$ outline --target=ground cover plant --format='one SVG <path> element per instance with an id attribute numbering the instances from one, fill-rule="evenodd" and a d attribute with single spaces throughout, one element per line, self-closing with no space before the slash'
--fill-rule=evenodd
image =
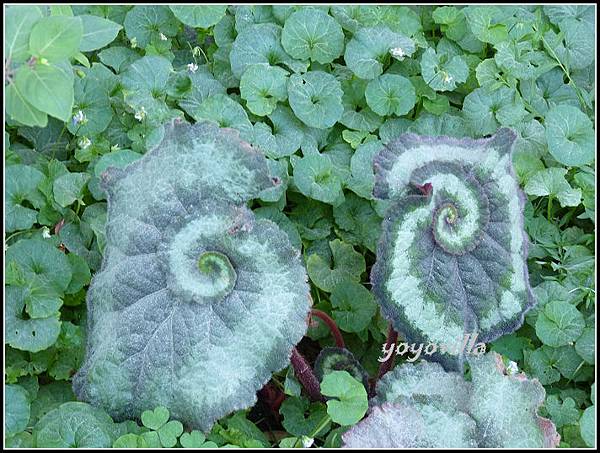
<path id="1" fill-rule="evenodd" d="M 595 446 L 595 12 L 593 6 L 151 6 L 26 6 L 5 7 L 5 445 L 9 447 L 349 447 L 372 440 L 371 446 L 538 446 L 589 447 Z M 452 174 L 464 183 L 457 192 L 434 207 L 444 251 L 467 260 L 476 253 L 470 244 L 442 236 L 475 205 L 505 229 L 472 223 L 488 244 L 499 241 L 521 260 L 523 272 L 512 280 L 521 289 L 504 298 L 503 313 L 515 322 L 499 323 L 488 315 L 487 355 L 458 362 L 423 352 L 413 365 L 410 353 L 381 362 L 382 346 L 436 340 L 396 319 L 372 275 L 385 275 L 386 234 L 402 223 L 396 201 L 405 196 L 419 204 L 439 196 L 440 174 Z M 490 206 L 496 185 L 464 163 L 448 162 L 430 150 L 417 157 L 433 164 L 411 176 L 409 193 L 400 193 L 407 183 L 386 168 L 384 156 L 398 158 L 400 143 L 484 143 L 510 137 L 511 151 L 494 176 L 524 195 L 518 207 Z M 173 311 L 173 298 L 126 310 L 163 279 L 194 310 Z M 465 400 L 435 392 L 425 384 L 434 376 L 464 390 Z M 472 308 L 485 288 L 473 288 L 465 294 L 434 302 Z M 248 286 L 264 281 L 259 294 L 239 290 L 245 273 Z M 478 308 L 479 322 L 495 309 L 489 304 Z M 188 277 L 193 265 L 206 277 L 202 282 Z M 498 291 L 511 287 L 511 278 L 498 277 Z M 148 363 L 141 363 L 139 349 L 154 351 Z M 423 266 L 428 257 L 412 255 L 411 266 Z M 500 404 L 507 392 L 514 396 L 512 407 Z M 177 370 L 178 379 L 167 380 L 164 369 Z M 428 430 L 427 419 L 439 422 L 439 430 Z M 130 375 L 137 374 L 137 391 L 131 389 Z M 406 386 L 422 373 L 421 386 Z M 113 365 L 132 356 L 124 368 Z M 255 257 L 239 264 L 244 253 Z M 489 415 L 500 408 L 504 417 Z"/>

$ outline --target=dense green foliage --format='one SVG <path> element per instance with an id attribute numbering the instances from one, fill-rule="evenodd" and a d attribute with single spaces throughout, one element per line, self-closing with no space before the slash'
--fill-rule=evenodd
<path id="1" fill-rule="evenodd" d="M 101 410 L 75 400 L 70 379 L 81 366 L 86 342 L 86 293 L 93 275 L 99 271 L 106 245 L 106 194 L 99 182 L 108 167 L 124 168 L 160 143 L 171 120 L 208 121 L 239 130 L 240 137 L 264 152 L 279 185 L 263 192 L 249 205 L 256 217 L 274 221 L 301 251 L 310 281 L 314 307 L 330 314 L 342 331 L 346 345 L 370 376 L 375 376 L 388 325 L 375 302 L 368 283 L 386 203 L 373 197 L 373 155 L 401 133 L 479 138 L 495 133 L 500 127 L 512 127 L 518 134 L 513 160 L 519 185 L 527 195 L 524 226 L 531 242 L 527 264 L 537 306 L 527 314 L 522 328 L 487 345 L 544 386 L 547 396 L 539 414 L 552 420 L 561 436 L 560 447 L 594 446 L 595 296 L 594 278 L 595 214 L 595 27 L 593 6 L 472 6 L 468 7 L 404 6 L 104 6 L 12 6 L 5 9 L 5 264 L 5 441 L 7 446 L 67 447 L 152 446 L 341 446 L 341 434 L 365 415 L 367 393 L 346 370 L 325 374 L 321 388 L 328 401 L 310 402 L 289 368 L 273 375 L 270 385 L 287 396 L 279 407 L 261 393 L 256 407 L 221 418 L 207 434 L 182 425 L 163 407 L 151 408 L 134 419 L 117 424 Z M 326 325 L 314 319 L 300 348 L 312 362 L 322 348 L 334 345 Z"/>

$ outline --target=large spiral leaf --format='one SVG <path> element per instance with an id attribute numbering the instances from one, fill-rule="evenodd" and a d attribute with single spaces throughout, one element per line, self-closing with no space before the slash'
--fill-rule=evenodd
<path id="1" fill-rule="evenodd" d="M 207 431 L 218 417 L 254 404 L 257 392 L 274 372 L 287 365 L 292 348 L 305 334 L 309 299 L 307 277 L 297 250 L 292 247 L 285 232 L 269 220 L 255 219 L 253 213 L 241 204 L 273 184 L 268 175 L 266 159 L 240 140 L 234 131 L 203 123 L 192 126 L 176 125 L 161 145 L 124 170 L 110 169 L 104 177 L 108 194 L 107 246 L 102 270 L 95 277 L 88 293 L 88 344 L 86 360 L 74 380 L 74 388 L 79 398 L 106 409 L 116 420 L 136 417 L 143 411 L 161 405 L 167 407 L 174 417 L 190 426 Z"/>
<path id="2" fill-rule="evenodd" d="M 512 171 L 511 150 L 516 135 L 508 129 L 501 129 L 493 138 L 477 140 L 442 137 L 433 138 L 407 134 L 392 142 L 375 157 L 376 181 L 374 191 L 376 197 L 389 199 L 391 204 L 385 217 L 376 262 L 371 275 L 374 290 L 385 314 L 410 342 L 435 343 L 438 348 L 431 358 L 442 362 L 447 369 L 461 369 L 465 350 L 462 346 L 466 334 L 478 334 L 477 342 L 488 342 L 516 329 L 522 324 L 524 314 L 534 303 L 529 284 L 526 262 L 528 241 L 523 228 L 523 197 Z"/>

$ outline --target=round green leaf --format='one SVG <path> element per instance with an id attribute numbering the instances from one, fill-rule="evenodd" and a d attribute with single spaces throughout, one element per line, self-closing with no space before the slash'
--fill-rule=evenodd
<path id="1" fill-rule="evenodd" d="M 23 314 L 25 304 L 26 288 L 8 286 L 5 290 L 6 301 L 5 320 L 5 341 L 14 348 L 27 351 L 36 352 L 46 349 L 55 343 L 60 332 L 60 323 L 58 311 L 55 315 L 46 318 L 30 319 L 24 319 Z"/>
<path id="2" fill-rule="evenodd" d="M 394 74 L 384 74 L 371 81 L 367 86 L 365 94 L 367 103 L 374 112 L 382 116 L 394 114 L 400 116 L 409 112 L 414 106 L 416 102 L 416 93 L 413 85 L 408 79 L 400 75 Z"/>
<path id="3" fill-rule="evenodd" d="M 377 308 L 372 293 L 359 283 L 351 281 L 345 281 L 337 284 L 333 289 L 330 300 L 333 307 L 332 315 L 339 328 L 347 332 L 360 332 L 370 324 L 372 317 L 376 314 Z"/>
<path id="4" fill-rule="evenodd" d="M 585 326 L 585 322 L 582 314 L 578 311 L 576 307 L 568 302 L 558 301 L 552 301 L 544 306 L 544 310 L 539 314 L 535 326 L 536 334 L 544 344 L 554 347 L 564 346 L 578 339 L 582 333 Z"/>
<path id="5" fill-rule="evenodd" d="M 83 190 L 88 181 L 91 177 L 89 173 L 66 173 L 55 179 L 53 183 L 53 192 L 55 200 L 60 206 L 64 207 L 68 206 L 83 197 Z"/>
<path id="6" fill-rule="evenodd" d="M 30 405 L 28 392 L 24 388 L 19 385 L 5 385 L 5 431 L 6 435 L 13 435 L 23 431 L 27 428 L 30 416 Z"/>
<path id="7" fill-rule="evenodd" d="M 353 425 L 363 418 L 368 408 L 367 392 L 363 384 L 355 379 L 346 371 L 334 371 L 324 376 L 321 386 L 321 391 L 323 395 L 336 398 L 327 401 L 327 412 L 333 421 L 343 426 Z"/>
<path id="8" fill-rule="evenodd" d="M 282 68 L 265 64 L 256 64 L 247 67 L 240 80 L 240 89 L 241 97 L 247 101 L 247 106 L 250 111 L 256 115 L 263 116 L 271 114 L 274 111 L 278 101 L 284 101 L 287 97 L 287 78 L 288 72 Z"/>
<path id="9" fill-rule="evenodd" d="M 181 5 L 179 6 L 169 6 L 174 15 L 182 22 L 190 27 L 206 29 L 216 24 L 226 15 L 227 5 L 200 5 L 196 6 L 186 5 Z"/>
<path id="10" fill-rule="evenodd" d="M 436 53 L 433 48 L 428 48 L 423 54 L 421 58 L 421 63 L 422 77 L 433 90 L 440 91 L 451 91 L 455 89 L 457 85 L 466 81 L 469 73 L 469 69 L 464 59 L 460 56 L 450 56 L 444 53 L 440 54 Z"/>
<path id="11" fill-rule="evenodd" d="M 163 57 L 157 56 L 146 56 L 131 64 L 123 74 L 121 80 L 127 104 L 133 108 L 137 113 L 143 108 L 146 115 L 152 118 L 160 119 L 167 114 L 168 108 L 165 103 L 166 89 L 169 77 L 173 70 L 170 61 Z"/>
<path id="12" fill-rule="evenodd" d="M 588 447 L 594 447 L 595 443 L 595 407 L 590 405 L 584 412 L 579 421 L 580 430 L 581 436 Z"/>
<path id="13" fill-rule="evenodd" d="M 43 18 L 36 22 L 31 31 L 29 42 L 29 49 L 32 54 L 41 58 L 45 58 L 49 61 L 57 61 L 67 59 L 75 55 L 79 50 L 80 44 L 82 39 L 83 31 L 82 21 L 79 17 L 59 16 L 50 16 Z"/>
<path id="14" fill-rule="evenodd" d="M 567 105 L 558 105 L 550 110 L 546 116 L 545 124 L 546 136 L 549 151 L 556 160 L 561 163 L 568 166 L 581 166 L 591 163 L 595 157 L 595 136 L 591 120 L 582 112 L 578 108 Z"/>
<path id="15" fill-rule="evenodd" d="M 329 260 L 315 253 L 308 256 L 306 262 L 308 274 L 312 282 L 319 288 L 327 292 L 331 292 L 339 283 L 346 280 L 359 281 L 361 275 L 366 269 L 365 259 L 361 254 L 355 251 L 352 245 L 342 242 L 338 238 L 328 243 L 331 250 L 331 259 Z"/>
<path id="16" fill-rule="evenodd" d="M 582 334 L 576 341 L 575 345 L 575 349 L 578 355 L 585 360 L 588 364 L 595 364 L 595 328 L 585 328 Z"/>
<path id="17" fill-rule="evenodd" d="M 24 239 L 10 246 L 6 252 L 6 263 L 15 262 L 24 278 L 30 285 L 51 287 L 60 292 L 64 291 L 67 287 L 71 279 L 71 268 L 66 256 L 51 244 L 40 239 Z"/>
<path id="18" fill-rule="evenodd" d="M 241 105 L 225 94 L 215 94 L 205 99 L 202 103 L 192 114 L 193 118 L 197 121 L 208 120 L 217 123 L 220 127 L 237 129 L 240 133 L 240 137 L 245 140 L 251 141 L 253 130 L 252 124 L 249 120 L 246 112 Z"/>
<path id="19" fill-rule="evenodd" d="M 109 448 L 116 439 L 117 431 L 116 426 L 110 416 L 101 410 L 82 402 L 67 402 L 46 414 L 33 428 L 34 445 L 50 448 Z"/>
<path id="20" fill-rule="evenodd" d="M 276 65 L 289 62 L 290 58 L 281 45 L 281 27 L 271 23 L 261 23 L 247 26 L 238 34 L 232 46 L 229 55 L 230 66 L 234 76 L 239 79 L 249 65 L 260 63 L 266 63 L 270 65 Z"/>
<path id="21" fill-rule="evenodd" d="M 271 158 L 279 158 L 294 154 L 301 146 L 304 136 L 303 126 L 294 115 L 290 108 L 283 105 L 278 105 L 276 109 L 268 116 L 273 126 L 272 128 L 265 122 L 256 122 L 254 126 L 254 143 Z"/>
<path id="22" fill-rule="evenodd" d="M 7 232 L 29 229 L 36 221 L 37 215 L 37 211 L 21 204 L 22 202 L 26 201 L 30 203 L 35 207 L 40 207 L 43 203 L 43 195 L 36 189 L 44 178 L 43 174 L 35 168 L 19 164 L 6 167 L 5 174 L 5 228 Z"/>
<path id="23" fill-rule="evenodd" d="M 124 23 L 125 32 L 129 40 L 135 39 L 138 46 L 144 48 L 153 41 L 160 41 L 160 34 L 169 37 L 175 36 L 179 28 L 179 23 L 174 16 L 170 9 L 166 6 L 145 6 L 137 5 L 127 12 Z"/>
<path id="24" fill-rule="evenodd" d="M 415 44 L 411 39 L 399 33 L 395 33 L 385 26 L 379 26 L 375 27 L 362 28 L 357 31 L 346 47 L 344 58 L 346 64 L 359 78 L 366 79 L 372 79 L 383 73 L 385 63 L 390 61 L 391 57 L 390 51 L 394 49 L 395 55 L 403 55 L 395 58 L 401 59 L 412 54 L 415 50 Z"/>
<path id="25" fill-rule="evenodd" d="M 292 109 L 298 118 L 308 126 L 320 129 L 325 129 L 333 126 L 341 117 L 344 110 L 341 99 L 343 94 L 340 83 L 333 75 L 320 71 L 311 71 L 301 75 L 295 74 L 289 77 L 288 86 L 289 103 Z"/>
<path id="26" fill-rule="evenodd" d="M 341 182 L 335 173 L 333 165 L 329 157 L 322 154 L 312 154 L 299 159 L 294 166 L 294 182 L 300 191 L 302 193 L 308 197 L 327 203 L 334 203 L 342 194 Z"/>
<path id="27" fill-rule="evenodd" d="M 307 7 L 294 12 L 286 19 L 281 36 L 282 45 L 288 54 L 295 58 L 302 60 L 308 59 L 324 64 L 331 62 L 342 54 L 344 46 L 344 36 L 341 26 L 330 16 L 325 12 L 311 7 Z"/>

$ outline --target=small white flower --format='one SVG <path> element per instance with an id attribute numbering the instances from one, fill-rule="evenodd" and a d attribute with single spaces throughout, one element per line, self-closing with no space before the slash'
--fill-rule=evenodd
<path id="1" fill-rule="evenodd" d="M 190 72 L 194 73 L 198 70 L 198 66 L 197 64 L 192 62 L 192 63 L 187 64 L 187 68 Z"/>
<path id="2" fill-rule="evenodd" d="M 72 118 L 73 125 L 75 126 L 79 124 L 84 124 L 88 121 L 85 114 L 82 110 L 78 110 L 78 111 Z"/>
<path id="3" fill-rule="evenodd" d="M 163 41 L 167 41 L 168 39 L 161 31 L 160 35 L 159 35 L 161 40 Z"/>
<path id="4" fill-rule="evenodd" d="M 112 153 L 113 152 L 119 150 L 120 148 L 119 144 L 114 144 L 116 145 L 112 145 L 110 149 Z"/>
<path id="5" fill-rule="evenodd" d="M 42 229 L 42 236 L 44 239 L 48 239 L 51 238 L 50 231 L 48 227 L 46 226 L 45 225 Z"/>
<path id="6" fill-rule="evenodd" d="M 396 48 L 391 48 L 390 51 L 389 51 L 392 56 L 399 59 L 403 59 L 406 55 L 404 51 L 401 47 L 394 47 Z"/>
<path id="7" fill-rule="evenodd" d="M 78 145 L 81 149 L 85 149 L 88 148 L 91 144 L 92 143 L 90 139 L 87 137 L 83 137 L 78 140 Z"/>
<path id="8" fill-rule="evenodd" d="M 132 49 L 137 47 L 137 39 L 138 38 L 134 37 L 130 40 L 130 44 Z"/>
<path id="9" fill-rule="evenodd" d="M 506 368 L 508 376 L 509 375 L 513 375 L 518 373 L 519 372 L 518 367 L 516 362 L 512 361 L 511 360 Z"/>
<path id="10" fill-rule="evenodd" d="M 143 106 L 139 109 L 141 110 L 136 111 L 135 115 L 134 116 L 136 120 L 140 121 L 140 122 L 144 120 L 146 116 L 146 112 L 144 107 Z"/>
<path id="11" fill-rule="evenodd" d="M 445 72 L 443 72 L 443 82 L 446 83 L 450 83 L 453 79 L 453 77 L 447 73 Z"/>
<path id="12" fill-rule="evenodd" d="M 314 438 L 311 438 L 307 436 L 302 436 L 301 439 L 301 441 L 303 448 L 309 448 L 313 445 L 314 441 Z"/>

